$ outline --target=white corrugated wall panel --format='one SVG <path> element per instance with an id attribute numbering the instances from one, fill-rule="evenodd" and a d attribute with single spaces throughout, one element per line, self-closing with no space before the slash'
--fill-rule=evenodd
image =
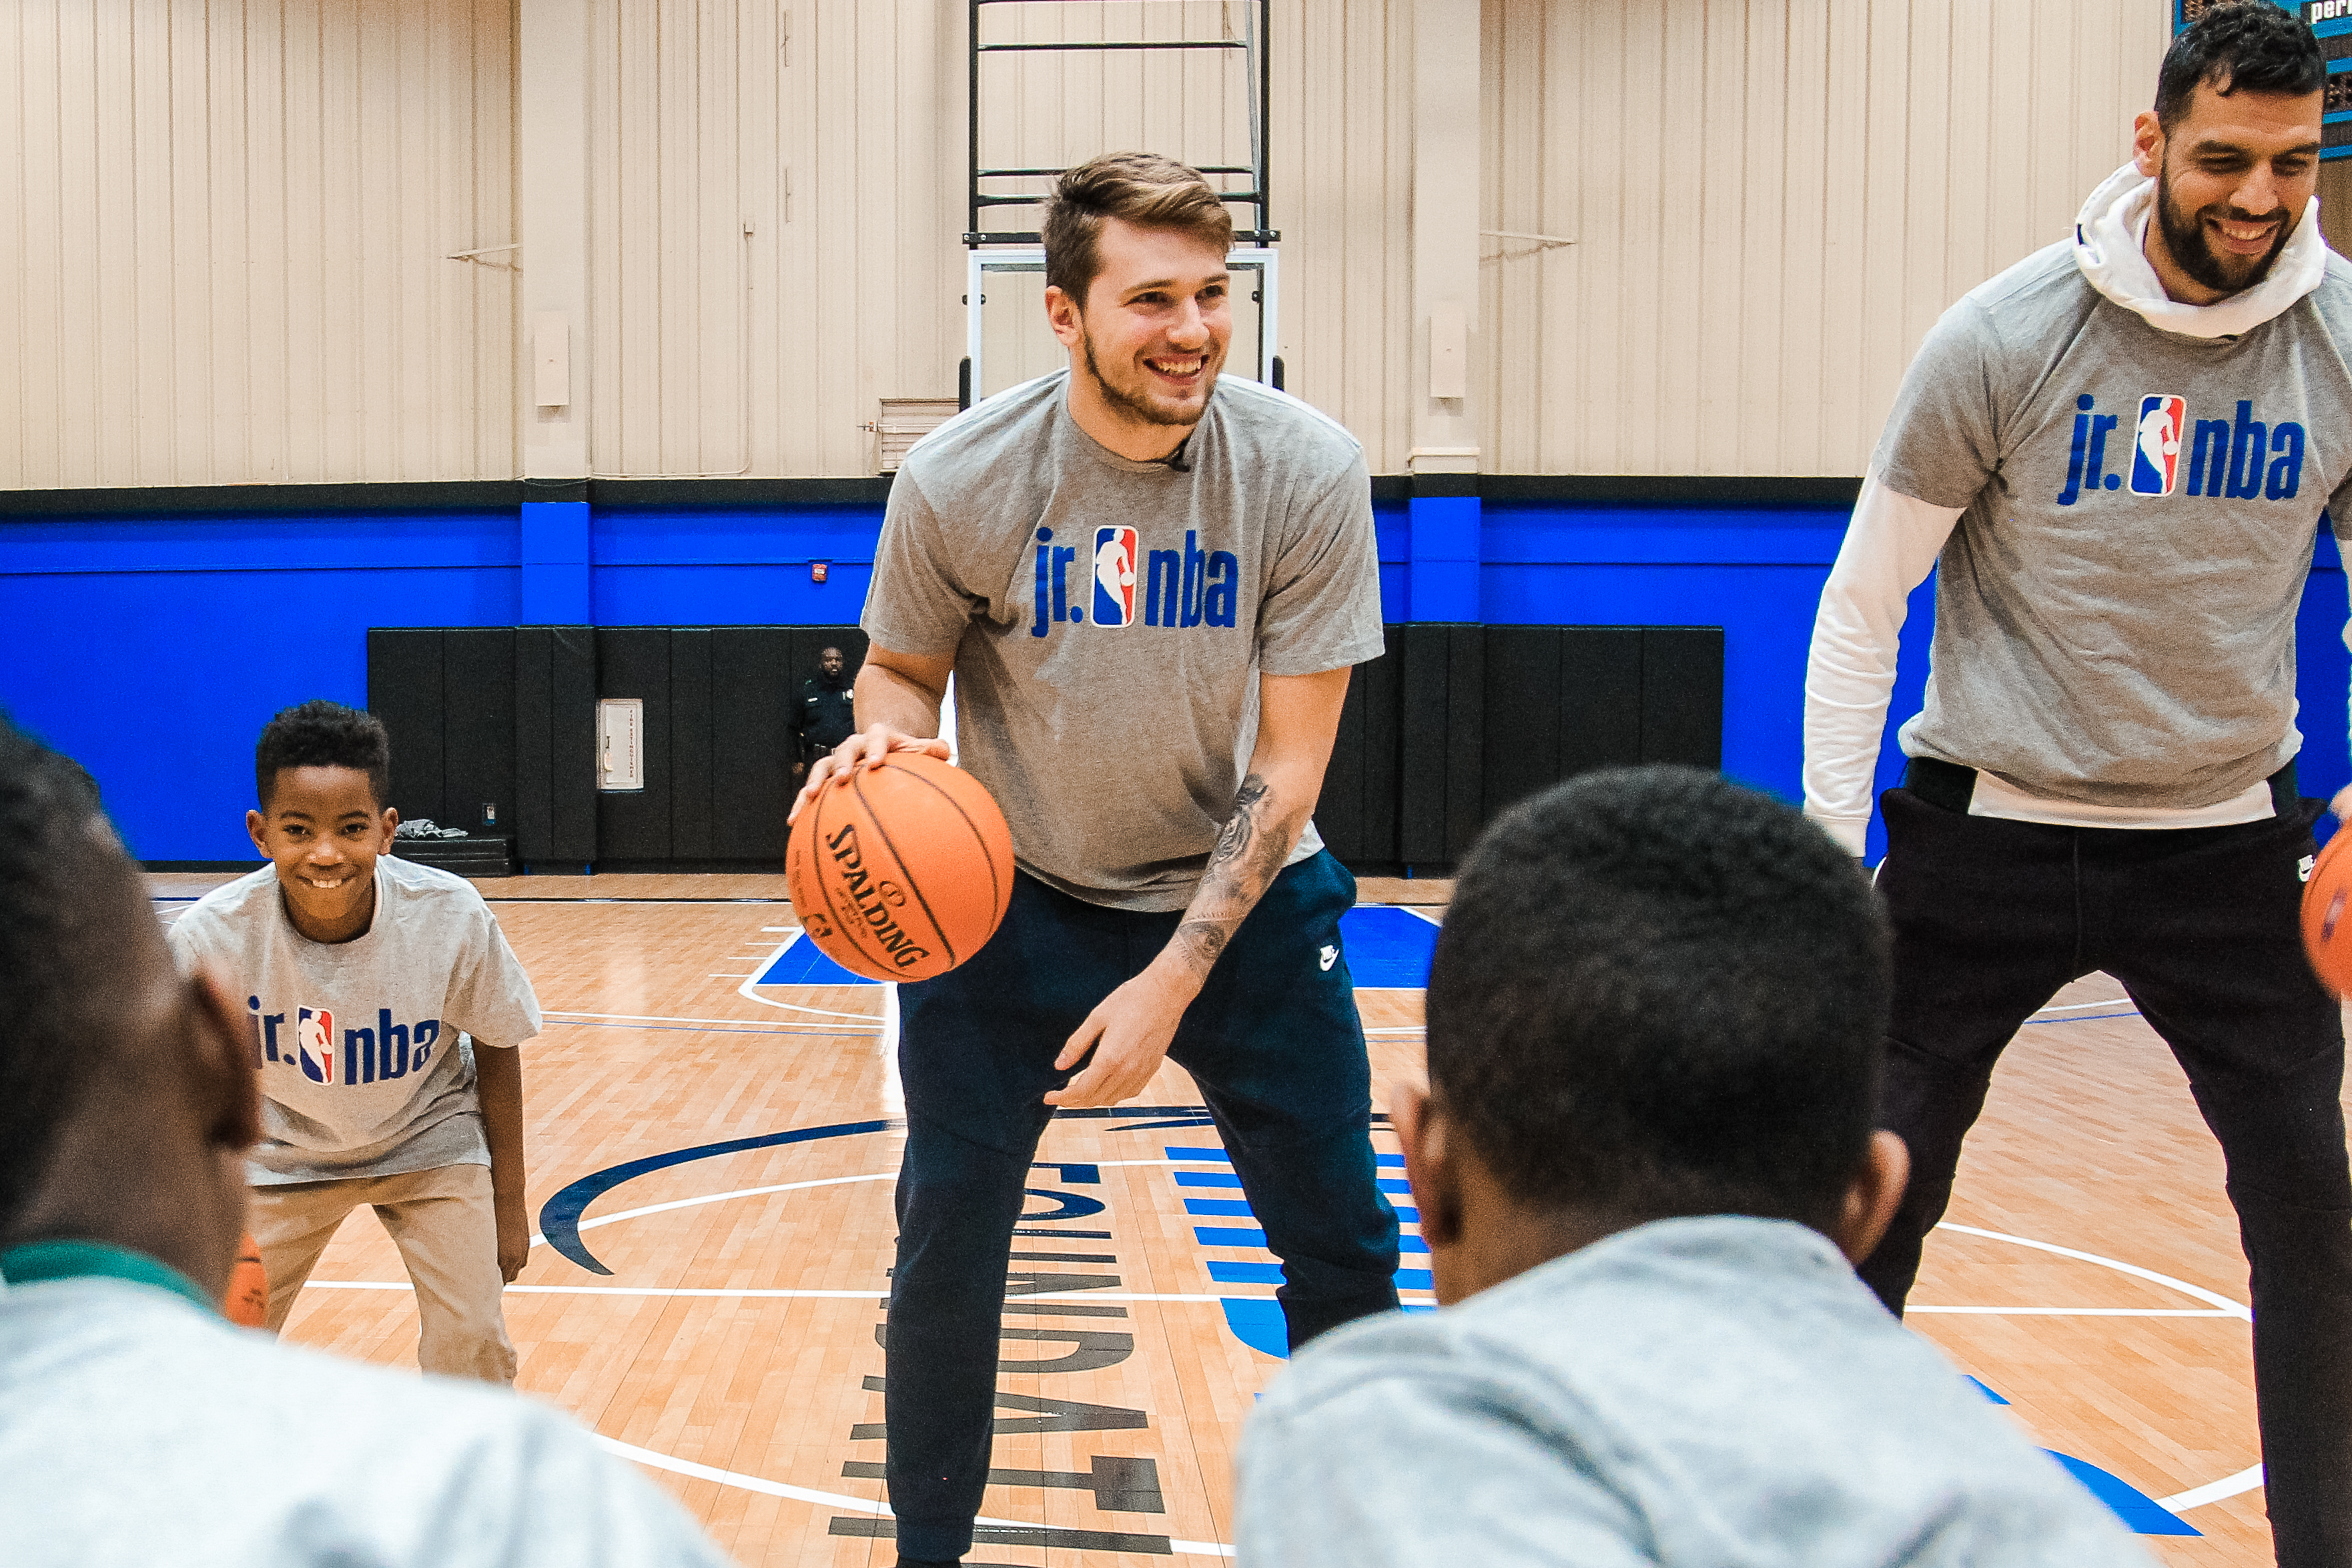
<path id="1" fill-rule="evenodd" d="M 2168 33 L 2164 7 L 2127 0 L 1486 0 L 1485 227 L 1576 239 L 1568 247 L 1488 238 L 1484 267 L 1485 469 L 1504 472 L 1849 475 L 1862 471 L 1904 367 L 1934 319 L 1967 289 L 2066 233 L 2084 195 L 2127 156 L 2131 113 L 2148 100 Z"/>
<path id="2" fill-rule="evenodd" d="M 853 0 L 779 9 L 755 0 L 599 0 L 592 106 L 594 471 L 607 475 L 849 475 L 873 472 L 879 399 L 952 395 L 964 342 L 966 109 L 965 7 L 923 0 Z M 1272 139 L 1276 224 L 1285 230 L 1282 334 L 1291 388 L 1342 418 L 1366 440 L 1375 471 L 1401 470 L 1410 443 L 1402 371 L 1409 359 L 1409 15 L 1401 5 L 1301 0 L 1276 6 Z M 1059 166 L 1101 152 L 1139 146 L 1203 163 L 1247 163 L 1247 107 L 1238 50 L 1196 58 L 1156 51 L 1083 56 L 997 55 L 984 62 L 982 155 L 992 165 Z M 1206 0 L 989 7 L 982 37 L 992 39 L 1240 37 L 1244 6 Z M 1064 363 L 1041 314 L 1041 280 L 1015 276 L 991 282 L 985 389 Z M 1034 228 L 1034 209 L 1013 206 L 983 223 Z M 1236 337 L 1255 341 L 1245 300 Z"/>
<path id="3" fill-rule="evenodd" d="M 0 29 L 0 489 L 507 477 L 514 472 L 512 274 L 444 258 L 447 253 L 510 240 L 513 18 L 503 0 L 320 0 L 282 5 L 258 0 L 15 0 Z"/>

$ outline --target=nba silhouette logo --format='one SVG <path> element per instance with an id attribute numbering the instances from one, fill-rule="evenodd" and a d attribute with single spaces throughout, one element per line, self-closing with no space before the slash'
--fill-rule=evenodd
<path id="1" fill-rule="evenodd" d="M 2185 401 L 2182 397 L 2156 395 L 2142 397 L 2136 428 L 2130 490 L 2135 494 L 2166 497 L 2174 491 L 2185 423 Z"/>
<path id="2" fill-rule="evenodd" d="M 1135 606 L 1139 535 L 1134 528 L 1105 527 L 1096 530 L 1093 563 L 1093 618 L 1097 626 L 1117 627 L 1132 625 Z"/>
<path id="3" fill-rule="evenodd" d="M 331 1084 L 334 1080 L 333 1020 L 331 1011 L 298 1008 L 296 1035 L 299 1067 L 306 1078 L 316 1083 Z"/>

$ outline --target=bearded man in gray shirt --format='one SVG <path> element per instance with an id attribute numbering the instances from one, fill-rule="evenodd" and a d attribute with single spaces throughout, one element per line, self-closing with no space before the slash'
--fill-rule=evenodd
<path id="1" fill-rule="evenodd" d="M 2315 198 L 2326 66 L 2309 28 L 2273 5 L 2216 6 L 2175 41 L 2161 68 L 2155 108 L 2137 116 L 2134 160 L 2091 195 L 2072 236 L 1977 288 L 1938 321 L 1906 378 L 1820 606 L 1806 692 L 1806 811 L 1860 855 L 1906 595 L 1940 562 L 1931 671 L 1923 710 L 1904 725 L 1905 784 L 1883 796 L 1889 847 L 1878 879 L 1895 928 L 1895 984 L 1882 1119 L 1910 1146 L 1912 1186 L 1862 1276 L 1900 1312 L 2001 1049 L 2061 986 L 2095 969 L 2114 975 L 2174 1051 L 2223 1151 L 2252 1277 L 2254 1367 L 2270 1515 L 2281 1565 L 2352 1564 L 2352 1194 L 2339 1100 L 2344 1056 L 2339 1010 L 2304 963 L 2297 918 L 2318 809 L 2296 790 L 2295 621 L 2323 517 L 2352 519 L 2352 268 L 2326 248 Z"/>
<path id="2" fill-rule="evenodd" d="M 1136 1096 L 1168 1058 L 1193 1075 L 1286 1279 L 1279 1293 L 1291 1344 L 1396 1303 L 1397 1220 L 1374 1182 L 1368 1058 L 1338 926 L 1354 889 L 1310 823 L 1352 667 L 1383 651 L 1368 478 L 1360 447 L 1339 426 L 1279 392 L 1218 375 L 1228 342 L 1230 215 L 1198 173 L 1164 158 L 1131 153 L 1103 156 L 1061 175 L 1043 222 L 1049 317 L 1071 367 L 982 403 L 917 444 L 895 479 L 864 621 L 872 646 L 855 689 L 860 732 L 814 766 L 800 800 L 899 749 L 948 755 L 937 731 L 948 675 L 956 675 L 960 759 L 1006 811 L 1019 872 L 1004 924 L 979 953 L 948 974 L 899 988 L 908 1142 L 897 1194 L 899 1230 L 887 1333 L 887 1476 L 902 1563 L 950 1563 L 969 1549 L 988 1470 L 1010 1239 L 1039 1138 L 1056 1109 L 1107 1108 Z"/>

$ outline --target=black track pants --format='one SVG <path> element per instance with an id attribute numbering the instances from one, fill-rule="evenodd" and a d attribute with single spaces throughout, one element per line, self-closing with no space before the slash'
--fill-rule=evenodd
<path id="1" fill-rule="evenodd" d="M 2287 818 L 2222 827 L 2173 830 L 2076 829 L 1965 815 L 1897 788 L 1882 796 L 1890 849 L 1877 879 L 1894 923 L 1895 985 L 1882 1121 L 1910 1145 L 1912 1183 L 1889 1232 L 1860 1273 L 1898 1313 L 1917 1273 L 1924 1237 L 1946 1211 L 1964 1136 L 1979 1113 L 1997 1058 L 2022 1023 L 2063 985 L 2096 970 L 2114 976 L 2180 1061 L 2199 1108 L 2221 1144 L 2251 1277 L 2256 1387 L 2271 1517 L 2280 1568 L 2352 1566 L 2352 1196 L 2340 1095 L 2344 1054 L 2340 1011 L 2312 977 L 2299 947 L 2298 909 L 2316 802 Z"/>

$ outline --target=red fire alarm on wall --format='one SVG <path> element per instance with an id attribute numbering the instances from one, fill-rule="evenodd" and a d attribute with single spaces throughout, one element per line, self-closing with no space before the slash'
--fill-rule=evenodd
<path id="1" fill-rule="evenodd" d="M 813 560 L 810 563 L 810 578 L 813 583 L 822 584 L 827 581 L 830 563 L 823 560 Z"/>

